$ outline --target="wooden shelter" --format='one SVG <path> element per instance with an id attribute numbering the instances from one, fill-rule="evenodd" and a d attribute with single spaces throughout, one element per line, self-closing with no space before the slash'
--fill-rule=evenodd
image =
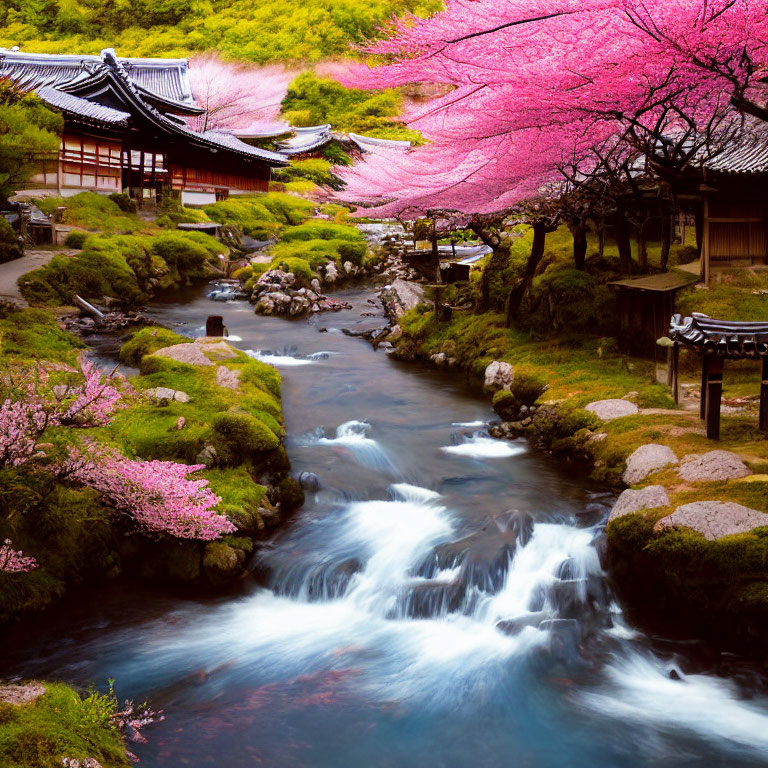
<path id="1" fill-rule="evenodd" d="M 667 334 L 670 318 L 674 312 L 675 299 L 678 291 L 698 281 L 697 276 L 684 272 L 672 271 L 638 278 L 615 281 L 608 284 L 618 291 L 617 304 L 619 319 L 618 339 L 621 348 L 628 352 L 641 353 L 654 352 L 656 340 Z"/>
<path id="2" fill-rule="evenodd" d="M 717 320 L 700 313 L 694 313 L 691 317 L 682 318 L 679 314 L 672 317 L 669 329 L 669 337 L 677 345 L 682 345 L 697 350 L 702 356 L 701 403 L 701 418 L 706 420 L 707 437 L 714 440 L 720 439 L 720 409 L 722 393 L 724 359 L 756 359 L 761 361 L 761 377 L 759 419 L 759 430 L 768 431 L 768 322 L 741 322 Z M 677 353 L 672 358 L 677 361 Z"/>
<path id="3" fill-rule="evenodd" d="M 60 151 L 52 157 L 39 157 L 39 171 L 30 182 L 33 187 L 53 189 L 65 196 L 88 190 L 104 193 L 127 191 L 140 203 L 155 203 L 168 191 L 180 193 L 183 202 L 212 202 L 234 192 L 267 191 L 272 167 L 287 166 L 289 160 L 280 154 L 247 144 L 230 133 L 215 130 L 199 133 L 188 128 L 184 119 L 204 112 L 193 102 L 185 59 L 119 59 L 112 48 L 103 50 L 99 56 L 30 54 L 12 51 L 0 51 L 0 77 L 11 80 L 24 90 L 32 91 L 66 118 Z"/>

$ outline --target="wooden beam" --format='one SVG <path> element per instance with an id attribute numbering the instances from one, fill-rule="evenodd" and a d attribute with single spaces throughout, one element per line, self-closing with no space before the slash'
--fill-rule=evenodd
<path id="1" fill-rule="evenodd" d="M 768 356 L 762 356 L 760 400 L 759 421 L 759 429 L 762 431 L 768 431 Z"/>
<path id="2" fill-rule="evenodd" d="M 707 439 L 720 440 L 720 412 L 722 393 L 723 357 L 719 355 L 715 355 L 710 358 L 707 371 L 706 421 Z"/>

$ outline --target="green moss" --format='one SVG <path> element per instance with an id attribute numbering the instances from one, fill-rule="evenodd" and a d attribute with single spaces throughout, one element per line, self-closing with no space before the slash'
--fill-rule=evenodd
<path id="1" fill-rule="evenodd" d="M 230 457 L 228 463 L 240 457 L 271 451 L 277 448 L 279 444 L 279 440 L 267 426 L 252 415 L 242 412 L 232 411 L 215 415 L 212 425 L 217 441 L 217 449 L 224 449 L 220 452 Z"/>
<path id="2" fill-rule="evenodd" d="M 77 337 L 61 329 L 52 313 L 43 309 L 0 310 L 0 363 L 34 359 L 74 364 L 78 353 L 86 346 Z"/>
<path id="3" fill-rule="evenodd" d="M 95 758 L 105 768 L 122 768 L 130 765 L 121 736 L 109 723 L 109 716 L 114 710 L 110 697 L 94 694 L 84 699 L 68 686 L 58 683 L 45 683 L 46 693 L 33 704 L 25 706 L 4 705 L 0 711 L 0 764 L 9 768 L 54 768 L 61 765 L 61 756 L 76 758 Z"/>
<path id="4" fill-rule="evenodd" d="M 297 280 L 297 284 L 304 287 L 308 287 L 311 281 L 315 276 L 309 263 L 303 259 L 294 257 L 284 258 L 276 257 L 270 266 L 273 269 L 282 269 L 283 271 L 293 273 Z"/>
<path id="5" fill-rule="evenodd" d="M 159 349 L 182 343 L 187 343 L 191 340 L 162 327 L 147 327 L 134 332 L 128 340 L 120 348 L 120 361 L 125 364 L 137 367 L 145 355 L 150 355 Z"/>

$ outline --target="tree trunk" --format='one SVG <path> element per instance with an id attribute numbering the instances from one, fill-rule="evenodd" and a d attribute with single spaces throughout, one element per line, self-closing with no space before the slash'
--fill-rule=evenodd
<path id="1" fill-rule="evenodd" d="M 632 260 L 629 224 L 623 212 L 624 211 L 618 210 L 615 215 L 614 224 L 615 236 L 619 254 L 620 266 L 622 273 L 626 274 L 630 274 Z"/>
<path id="2" fill-rule="evenodd" d="M 646 273 L 648 270 L 648 251 L 647 244 L 646 221 L 642 221 L 638 226 L 637 231 L 638 259 L 638 265 L 641 273 Z"/>
<path id="3" fill-rule="evenodd" d="M 704 223 L 703 203 L 696 206 L 695 213 L 695 225 L 697 256 L 701 259 L 702 254 Z"/>
<path id="4" fill-rule="evenodd" d="M 586 226 L 582 223 L 571 228 L 573 239 L 573 249 L 574 265 L 577 270 L 584 271 L 585 267 L 585 262 L 588 245 Z"/>
<path id="5" fill-rule="evenodd" d="M 431 230 L 431 263 L 435 271 L 435 282 L 438 284 L 442 283 L 437 237 L 436 221 L 434 221 Z"/>
<path id="6" fill-rule="evenodd" d="M 605 246 L 605 220 L 600 220 L 598 224 L 598 253 L 601 260 L 604 256 Z"/>
<path id="7" fill-rule="evenodd" d="M 544 255 L 547 229 L 546 224 L 538 222 L 532 225 L 534 234 L 531 251 L 526 266 L 524 274 L 518 283 L 514 286 L 510 292 L 507 304 L 507 316 L 506 323 L 507 327 L 511 327 L 518 314 L 520 307 L 534 277 L 537 269 Z"/>
<path id="8" fill-rule="evenodd" d="M 671 245 L 672 235 L 672 221 L 671 214 L 667 211 L 662 211 L 661 230 L 661 241 L 660 266 L 663 271 L 667 271 Z"/>
<path id="9" fill-rule="evenodd" d="M 485 312 L 491 310 L 491 283 L 496 274 L 506 267 L 508 260 L 508 251 L 505 247 L 499 246 L 491 246 L 493 250 L 486 262 L 481 275 L 480 286 L 480 297 L 478 309 L 479 312 Z"/>

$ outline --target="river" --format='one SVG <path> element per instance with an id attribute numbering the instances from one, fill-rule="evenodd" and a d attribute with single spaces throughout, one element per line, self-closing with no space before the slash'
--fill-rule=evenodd
<path id="1" fill-rule="evenodd" d="M 613 498 L 520 442 L 491 441 L 482 430 L 493 414 L 487 404 L 456 377 L 418 365 L 398 363 L 363 341 L 342 335 L 341 328 L 382 324 L 371 290 L 353 287 L 337 294 L 355 309 L 299 321 L 255 317 L 248 303 L 212 304 L 198 288 L 152 308 L 155 319 L 188 335 L 201 335 L 207 314 L 223 314 L 234 344 L 281 368 L 289 454 L 295 472 L 316 472 L 323 486 L 261 555 L 260 570 L 268 574 L 266 587 L 252 582 L 236 594 L 209 600 L 127 592 L 84 602 L 32 633 L 18 633 L 0 665 L 3 671 L 100 685 L 113 676 L 120 695 L 149 700 L 168 717 L 145 731 L 149 742 L 134 748 L 145 768 L 254 766 L 332 768 L 486 767 L 561 768 L 764 766 L 768 760 L 768 703 L 757 682 L 701 673 L 680 646 L 652 641 L 626 626 L 601 569 L 595 545 Z"/>

